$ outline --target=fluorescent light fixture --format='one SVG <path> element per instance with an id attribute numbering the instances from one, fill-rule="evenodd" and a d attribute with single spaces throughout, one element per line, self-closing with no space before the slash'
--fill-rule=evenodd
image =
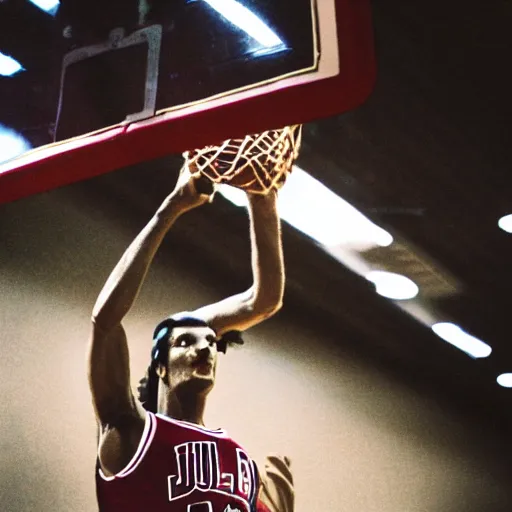
<path id="1" fill-rule="evenodd" d="M 500 386 L 507 388 L 512 388 L 512 373 L 503 373 L 497 377 L 497 381 Z"/>
<path id="2" fill-rule="evenodd" d="M 375 284 L 377 293 L 387 298 L 395 300 L 406 300 L 414 298 L 418 294 L 419 290 L 418 286 L 410 279 L 402 275 L 384 271 L 371 271 L 364 277 Z"/>
<path id="3" fill-rule="evenodd" d="M 226 185 L 219 185 L 216 190 L 224 197 L 236 206 L 239 207 L 247 207 L 248 205 L 247 197 L 244 191 L 238 188 Z"/>
<path id="4" fill-rule="evenodd" d="M 293 171 L 288 177 L 286 184 L 279 192 L 279 198 L 278 205 L 280 217 L 285 221 L 323 245 L 328 249 L 340 246 L 361 251 L 378 246 L 389 246 L 393 241 L 392 236 L 384 230 L 372 222 L 355 208 L 313 177 L 295 165 Z M 247 206 L 245 194 L 241 191 L 228 186 L 220 186 L 218 189 L 221 194 L 237 206 Z"/>
<path id="5" fill-rule="evenodd" d="M 477 338 L 467 333 L 457 325 L 447 322 L 440 322 L 431 326 L 432 330 L 440 337 L 444 340 L 475 358 L 483 358 L 487 357 L 491 354 L 492 350 L 490 346 Z"/>
<path id="6" fill-rule="evenodd" d="M 42 10 L 48 13 L 48 14 L 55 15 L 60 5 L 60 4 L 59 0 L 29 0 L 30 2 Z"/>
<path id="7" fill-rule="evenodd" d="M 361 250 L 366 249 L 368 244 L 372 246 L 389 246 L 393 241 L 391 235 L 373 223 L 355 208 L 320 182 L 300 168 L 295 166 L 287 181 L 286 186 L 279 192 L 279 210 L 282 218 L 298 229 L 327 247 L 342 245 Z"/>
<path id="8" fill-rule="evenodd" d="M 18 156 L 31 148 L 30 144 L 19 134 L 13 130 L 6 127 L 0 124 L 0 163 L 7 161 Z"/>
<path id="9" fill-rule="evenodd" d="M 499 227 L 503 230 L 509 233 L 512 233 L 512 214 L 509 214 L 499 219 L 498 224 Z"/>
<path id="10" fill-rule="evenodd" d="M 0 75 L 5 76 L 11 76 L 24 69 L 23 68 L 20 63 L 11 57 L 0 52 Z"/>
<path id="11" fill-rule="evenodd" d="M 280 45 L 284 45 L 283 41 L 254 13 L 249 9 L 240 3 L 234 0 L 203 0 L 209 5 L 229 21 L 252 37 L 262 45 L 266 47 L 274 47 Z"/>

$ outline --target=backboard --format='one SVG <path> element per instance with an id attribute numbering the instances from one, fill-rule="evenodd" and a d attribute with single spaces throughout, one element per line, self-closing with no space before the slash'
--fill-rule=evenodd
<path id="1" fill-rule="evenodd" d="M 113 0 L 105 1 L 62 0 L 44 11 L 36 5 L 40 0 L 3 0 L 0 9 L 0 203 L 99 175 L 125 166 L 252 133 L 335 115 L 357 107 L 367 98 L 373 85 L 375 69 L 369 0 Z"/>

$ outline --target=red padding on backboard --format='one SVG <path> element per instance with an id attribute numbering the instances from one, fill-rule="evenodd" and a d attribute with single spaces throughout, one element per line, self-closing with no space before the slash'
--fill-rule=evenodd
<path id="1" fill-rule="evenodd" d="M 103 132 L 34 151 L 0 167 L 0 204 L 106 173 L 127 166 L 189 149 L 202 146 L 220 141 L 290 124 L 302 123 L 339 114 L 355 108 L 366 100 L 374 86 L 376 71 L 373 44 L 373 35 L 369 0 L 337 0 L 336 5 L 341 72 L 339 76 L 307 84 L 278 89 L 266 95 L 248 98 L 215 108 L 184 113 L 179 111 L 121 127 L 112 128 Z"/>

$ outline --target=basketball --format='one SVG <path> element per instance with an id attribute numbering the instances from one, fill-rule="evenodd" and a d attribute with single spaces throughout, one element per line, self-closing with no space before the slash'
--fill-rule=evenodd
<path id="1" fill-rule="evenodd" d="M 301 141 L 302 125 L 295 125 L 281 129 L 268 131 L 260 134 L 249 135 L 242 139 L 229 139 L 217 146 L 209 146 L 184 153 L 185 163 L 192 175 L 200 173 L 216 184 L 227 184 L 244 190 L 251 193 L 266 194 L 272 189 L 277 189 L 283 186 L 299 153 Z"/>

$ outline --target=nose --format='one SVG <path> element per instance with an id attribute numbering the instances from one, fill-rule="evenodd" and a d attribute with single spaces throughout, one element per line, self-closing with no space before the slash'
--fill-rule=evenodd
<path id="1" fill-rule="evenodd" d="M 210 342 L 205 338 L 201 338 L 197 343 L 196 346 L 196 350 L 198 354 L 202 354 L 206 352 L 210 352 L 211 348 Z"/>

